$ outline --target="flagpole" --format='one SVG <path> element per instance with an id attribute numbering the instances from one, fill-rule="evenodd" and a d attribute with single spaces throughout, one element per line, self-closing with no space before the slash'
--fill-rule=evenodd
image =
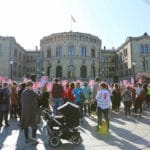
<path id="1" fill-rule="evenodd" d="M 71 15 L 70 16 L 70 21 L 71 19 L 70 27 L 70 31 L 72 31 L 73 22 L 74 24 L 76 22 L 75 18 Z"/>
<path id="2" fill-rule="evenodd" d="M 70 33 L 72 30 L 72 20 L 70 18 Z"/>

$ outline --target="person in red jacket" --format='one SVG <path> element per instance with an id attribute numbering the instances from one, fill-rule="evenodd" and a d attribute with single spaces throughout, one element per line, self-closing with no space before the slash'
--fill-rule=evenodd
<path id="1" fill-rule="evenodd" d="M 69 84 L 69 88 L 67 90 L 67 97 L 69 101 L 74 103 L 75 102 L 75 98 L 73 93 L 72 92 L 75 87 L 75 86 L 74 82 L 72 82 Z"/>

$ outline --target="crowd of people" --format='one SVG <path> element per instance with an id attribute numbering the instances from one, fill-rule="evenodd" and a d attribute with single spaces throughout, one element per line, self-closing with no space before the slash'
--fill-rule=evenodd
<path id="1" fill-rule="evenodd" d="M 30 79 L 25 83 L 18 83 L 14 80 L 11 84 L 6 82 L 0 82 L 0 128 L 5 125 L 5 127 L 10 127 L 9 119 L 15 118 L 19 118 L 19 124 L 20 128 L 24 131 L 25 142 L 27 143 L 33 141 L 37 142 L 36 137 L 37 126 L 41 119 L 40 108 L 44 109 L 47 108 L 53 111 L 54 115 L 61 115 L 57 108 L 62 105 L 68 101 L 75 104 L 79 106 L 80 119 L 82 123 L 85 116 L 91 116 L 91 112 L 95 111 L 97 115 L 97 129 L 101 128 L 102 125 L 103 115 L 106 122 L 107 128 L 107 132 L 109 132 L 110 116 L 110 112 L 120 112 L 121 103 L 125 104 L 124 105 L 124 111 L 126 116 L 130 116 L 132 112 L 133 116 L 141 116 L 144 110 L 150 110 L 150 84 L 145 84 L 137 83 L 133 85 L 120 86 L 118 83 L 108 84 L 102 81 L 97 77 L 91 86 L 88 82 L 77 81 L 71 82 L 67 82 L 63 86 L 58 78 L 54 78 L 52 82 L 52 86 L 50 92 L 47 88 L 48 81 L 46 82 L 40 87 L 34 90 L 34 83 Z M 29 137 L 29 127 L 33 128 L 32 129 L 32 138 Z"/>

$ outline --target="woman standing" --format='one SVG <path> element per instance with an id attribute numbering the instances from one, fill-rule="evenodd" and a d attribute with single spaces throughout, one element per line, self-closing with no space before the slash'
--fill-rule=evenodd
<path id="1" fill-rule="evenodd" d="M 102 116 L 103 114 L 107 125 L 107 132 L 109 132 L 109 113 L 111 100 L 110 96 L 110 92 L 108 91 L 106 83 L 100 83 L 99 88 L 100 86 L 100 89 L 97 93 L 96 97 L 97 101 L 97 110 L 98 122 L 97 129 L 101 128 L 102 124 Z"/>

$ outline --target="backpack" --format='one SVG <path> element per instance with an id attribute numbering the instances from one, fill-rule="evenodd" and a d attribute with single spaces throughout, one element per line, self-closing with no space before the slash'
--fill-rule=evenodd
<path id="1" fill-rule="evenodd" d="M 122 101 L 125 102 L 132 102 L 132 100 L 133 100 L 131 95 L 129 91 L 125 91 L 123 95 L 122 96 Z"/>

